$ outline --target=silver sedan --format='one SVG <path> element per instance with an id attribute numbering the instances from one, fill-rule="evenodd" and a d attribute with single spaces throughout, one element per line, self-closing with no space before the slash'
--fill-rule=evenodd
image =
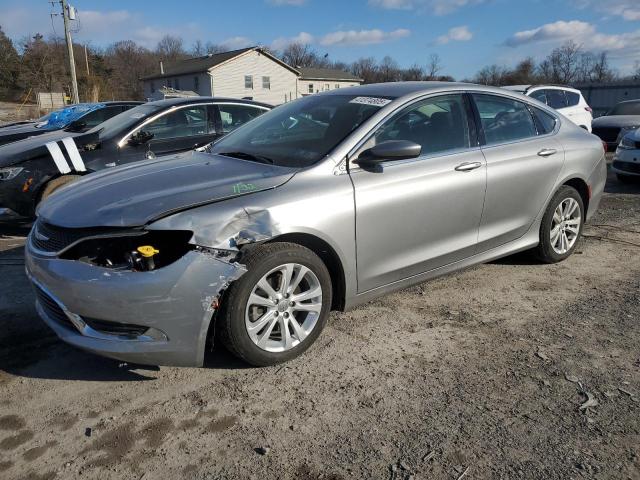
<path id="1" fill-rule="evenodd" d="M 127 361 L 153 364 L 202 365 L 206 346 L 217 339 L 251 365 L 269 365 L 297 357 L 318 338 L 332 309 L 345 310 L 394 290 L 524 250 L 531 250 L 543 262 L 560 262 L 573 253 L 584 224 L 597 210 L 605 184 L 606 165 L 601 141 L 537 100 L 500 89 L 457 83 L 396 83 L 355 87 L 309 96 L 279 107 L 250 122 L 204 151 L 165 157 L 92 175 L 52 195 L 40 208 L 27 245 L 27 271 L 36 289 L 38 313 L 65 342 L 95 353 Z"/>

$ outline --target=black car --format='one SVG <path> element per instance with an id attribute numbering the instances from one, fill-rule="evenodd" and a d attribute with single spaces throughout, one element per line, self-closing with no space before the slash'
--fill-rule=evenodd
<path id="1" fill-rule="evenodd" d="M 139 101 L 111 101 L 113 102 L 87 103 L 71 105 L 59 110 L 48 114 L 35 121 L 17 122 L 0 127 L 0 145 L 18 141 L 30 137 L 40 135 L 65 128 L 79 132 L 86 131 L 114 116 L 143 103 Z"/>
<path id="2" fill-rule="evenodd" d="M 191 97 L 145 103 L 114 117 L 83 133 L 67 130 L 57 131 L 5 145 L 0 147 L 0 220 L 13 220 L 21 217 L 32 218 L 38 203 L 58 189 L 88 173 L 162 155 L 181 152 L 205 146 L 239 126 L 269 110 L 271 106 L 247 100 L 223 99 L 208 97 Z"/>
<path id="3" fill-rule="evenodd" d="M 609 151 L 615 151 L 619 143 L 626 134 L 640 127 L 640 100 L 630 100 L 618 103 L 608 112 L 604 115 L 593 120 L 592 125 L 593 134 L 597 135 L 603 142 L 606 142 Z"/>

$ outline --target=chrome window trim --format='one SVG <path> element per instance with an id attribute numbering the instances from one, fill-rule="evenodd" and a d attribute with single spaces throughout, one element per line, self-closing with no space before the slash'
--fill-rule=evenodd
<path id="1" fill-rule="evenodd" d="M 118 148 L 122 148 L 129 138 L 143 127 L 163 116 L 183 108 L 187 108 L 197 106 L 205 106 L 205 107 L 224 104 L 227 105 L 233 105 L 244 106 L 270 111 L 267 107 L 239 102 L 221 102 L 207 102 L 205 103 L 201 102 L 197 103 L 173 106 L 149 118 L 123 136 L 117 144 Z"/>

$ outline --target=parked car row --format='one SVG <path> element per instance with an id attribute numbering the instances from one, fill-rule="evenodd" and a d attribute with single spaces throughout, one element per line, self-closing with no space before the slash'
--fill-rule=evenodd
<path id="1" fill-rule="evenodd" d="M 388 292 L 472 265 L 530 249 L 543 262 L 560 262 L 573 253 L 584 224 L 597 210 L 607 178 L 603 142 L 549 106 L 550 93 L 544 102 L 505 89 L 453 83 L 409 82 L 344 88 L 305 97 L 272 109 L 252 102 L 187 99 L 141 105 L 80 135 L 65 131 L 20 158 L 5 156 L 3 171 L 14 168 L 1 183 L 14 189 L 2 202 L 25 194 L 33 206 L 40 197 L 31 188 L 58 178 L 103 169 L 59 189 L 41 204 L 26 246 L 26 269 L 36 291 L 38 313 L 62 340 L 85 350 L 130 362 L 189 366 L 202 365 L 207 344 L 220 340 L 235 354 L 252 365 L 269 365 L 294 358 L 312 345 L 326 324 L 330 310 L 345 310 Z M 192 151 L 216 138 L 212 145 Z"/>
<path id="2" fill-rule="evenodd" d="M 244 100 L 216 99 L 209 97 L 193 97 L 145 103 L 137 102 L 109 102 L 84 108 L 70 107 L 50 116 L 45 126 L 24 126 L 38 131 L 37 135 L 0 146 L 0 219 L 32 218 L 39 203 L 66 184 L 76 181 L 85 174 L 167 154 L 185 151 L 204 146 L 248 121 L 269 110 L 272 106 Z M 0 128 L 1 139 L 4 129 Z"/>

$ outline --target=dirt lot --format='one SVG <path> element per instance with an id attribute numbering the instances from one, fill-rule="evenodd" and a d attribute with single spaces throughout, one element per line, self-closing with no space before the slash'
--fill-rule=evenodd
<path id="1" fill-rule="evenodd" d="M 142 368 L 103 359 L 75 350 L 59 342 L 36 316 L 22 265 L 21 238 L 3 238 L 0 259 L 0 478 L 191 479 L 338 479 L 359 478 L 404 479 L 554 478 L 640 479 L 640 186 L 624 186 L 611 179 L 601 208 L 573 257 L 559 265 L 539 265 L 523 254 L 393 294 L 346 314 L 335 313 L 316 346 L 302 357 L 286 365 L 260 369 L 247 368 L 222 351 L 211 353 L 204 369 Z M 594 406 L 580 410 L 589 397 Z"/>

